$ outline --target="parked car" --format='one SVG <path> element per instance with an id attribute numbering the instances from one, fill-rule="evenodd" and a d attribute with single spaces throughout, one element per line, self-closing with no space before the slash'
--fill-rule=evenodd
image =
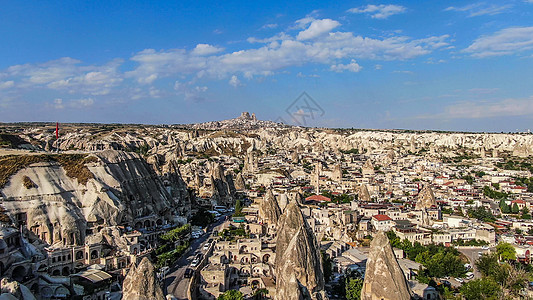
<path id="1" fill-rule="evenodd" d="M 458 281 L 460 283 L 464 283 L 464 280 L 461 278 L 455 278 L 457 282 Z"/>
<path id="2" fill-rule="evenodd" d="M 465 276 L 466 279 L 469 280 L 474 278 L 474 274 L 471 272 L 467 272 Z"/>
<path id="3" fill-rule="evenodd" d="M 210 243 L 205 243 L 203 247 L 203 250 L 208 250 L 210 246 Z"/>
<path id="4" fill-rule="evenodd" d="M 190 268 L 186 268 L 184 276 L 186 278 L 191 278 L 193 276 L 194 272 L 194 270 Z"/>
<path id="5" fill-rule="evenodd" d="M 482 246 L 482 249 L 485 250 L 489 250 L 489 246 Z"/>
<path id="6" fill-rule="evenodd" d="M 195 258 L 191 263 L 191 265 L 189 266 L 193 267 L 197 267 L 199 265 L 200 261 L 200 259 Z"/>

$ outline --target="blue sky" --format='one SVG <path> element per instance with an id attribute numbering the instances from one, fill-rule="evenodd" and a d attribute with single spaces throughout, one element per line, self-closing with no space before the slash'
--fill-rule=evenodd
<path id="1" fill-rule="evenodd" d="M 533 0 L 510 1 L 292 1 L 288 4 L 280 1 L 47 1 L 4 1 L 0 13 L 0 122 L 30 121 L 103 122 L 166 124 L 199 122 L 232 118 L 244 111 L 255 112 L 260 119 L 281 120 L 290 123 L 305 121 L 308 126 L 458 130 L 473 131 L 525 131 L 533 126 Z M 306 114 L 306 108 L 298 104 L 286 109 L 305 91 L 324 113 L 290 120 L 300 113 Z"/>

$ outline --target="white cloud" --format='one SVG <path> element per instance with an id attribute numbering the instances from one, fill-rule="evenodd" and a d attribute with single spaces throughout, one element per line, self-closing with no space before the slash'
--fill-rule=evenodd
<path id="1" fill-rule="evenodd" d="M 65 57 L 60 59 L 40 64 L 30 64 L 10 66 L 7 70 L 7 74 L 12 78 L 16 78 L 21 82 L 18 86 L 22 88 L 35 87 L 45 87 L 57 90 L 64 90 L 73 93 L 77 93 L 97 95 L 103 95 L 109 93 L 111 89 L 115 87 L 122 82 L 122 74 L 117 70 L 123 60 L 114 60 L 104 65 L 98 66 L 94 65 L 86 66 L 81 65 L 81 61 Z"/>
<path id="2" fill-rule="evenodd" d="M 86 99 L 82 99 L 74 100 L 72 101 L 71 106 L 75 107 L 79 107 L 84 108 L 92 106 L 94 103 L 94 99 L 90 98 L 84 98 Z"/>
<path id="3" fill-rule="evenodd" d="M 52 104 L 55 109 L 63 109 L 64 107 L 63 100 L 61 98 L 57 98 L 53 100 L 53 104 Z"/>
<path id="4" fill-rule="evenodd" d="M 381 70 L 383 66 L 379 64 L 377 64 L 374 66 L 375 70 Z"/>
<path id="5" fill-rule="evenodd" d="M 51 107 L 55 109 L 63 109 L 67 108 L 74 109 L 81 109 L 91 107 L 94 103 L 94 99 L 90 98 L 86 98 L 74 100 L 65 101 L 61 98 L 57 98 L 53 100 L 51 104 L 47 102 L 46 106 Z"/>
<path id="6" fill-rule="evenodd" d="M 193 54 L 201 56 L 206 55 L 211 55 L 217 53 L 218 53 L 224 50 L 223 48 L 219 48 L 208 44 L 199 44 L 193 49 L 192 54 Z"/>
<path id="7" fill-rule="evenodd" d="M 349 64 L 343 64 L 331 65 L 330 70 L 337 72 L 342 72 L 346 70 L 346 71 L 355 72 L 359 72 L 362 68 L 353 58 Z"/>
<path id="8" fill-rule="evenodd" d="M 526 50 L 533 49 L 533 27 L 511 27 L 513 28 L 508 28 L 498 31 L 491 35 L 486 36 L 482 36 L 476 39 L 470 46 L 463 50 L 463 52 L 471 53 L 472 56 L 481 58 L 486 57 L 514 54 Z"/>
<path id="9" fill-rule="evenodd" d="M 272 23 L 268 24 L 266 24 L 261 27 L 260 29 L 274 29 L 278 27 L 278 24 Z"/>
<path id="10" fill-rule="evenodd" d="M 186 101 L 197 102 L 202 102 L 206 100 L 204 94 L 208 89 L 208 87 L 204 86 L 193 86 L 195 82 L 191 81 L 184 83 L 177 81 L 176 81 L 174 85 L 174 90 L 179 94 L 184 96 Z"/>
<path id="11" fill-rule="evenodd" d="M 487 101 L 485 102 L 476 102 L 470 101 L 456 104 L 446 107 L 446 115 L 450 118 L 463 118 L 470 119 L 497 117 L 533 115 L 533 97 L 523 99 L 508 99 L 492 102 Z"/>
<path id="12" fill-rule="evenodd" d="M 340 23 L 334 20 L 328 19 L 324 19 L 320 20 L 313 20 L 309 26 L 306 30 L 302 31 L 297 35 L 297 39 L 301 41 L 315 38 L 329 32 L 340 25 Z"/>
<path id="13" fill-rule="evenodd" d="M 10 80 L 11 81 L 0 82 L 0 90 L 2 89 L 6 89 L 10 88 L 14 86 L 14 81 Z"/>
<path id="14" fill-rule="evenodd" d="M 468 12 L 470 17 L 480 16 L 485 15 L 494 15 L 502 13 L 513 5 L 491 5 L 479 2 L 481 3 L 476 3 L 460 7 L 451 6 L 445 9 L 445 11 L 451 11 Z"/>
<path id="15" fill-rule="evenodd" d="M 229 83 L 230 85 L 234 87 L 237 87 L 242 85 L 241 81 L 240 81 L 236 75 L 234 75 L 230 78 Z"/>
<path id="16" fill-rule="evenodd" d="M 237 73 L 242 73 L 244 77 L 250 79 L 254 76 L 269 76 L 284 68 L 304 65 L 309 63 L 330 65 L 334 62 L 343 59 L 406 60 L 430 53 L 434 50 L 447 46 L 448 35 L 437 36 L 414 40 L 404 36 L 395 36 L 383 39 L 376 39 L 354 35 L 350 32 L 328 32 L 309 40 L 298 40 L 293 36 L 282 33 L 277 35 L 273 38 L 261 40 L 255 39 L 249 41 L 256 43 L 266 42 L 264 46 L 215 55 L 197 56 L 183 49 L 175 49 L 158 51 L 148 49 L 135 54 L 131 59 L 139 64 L 135 69 L 126 73 L 126 76 L 136 78 L 138 82 L 144 83 L 154 78 L 162 78 L 177 75 L 194 75 L 199 78 L 207 76 L 221 79 Z"/>
<path id="17" fill-rule="evenodd" d="M 512 99 L 507 99 L 491 101 L 468 101 L 458 102 L 449 106 L 445 107 L 444 112 L 439 114 L 431 115 L 424 115 L 417 117 L 421 119 L 477 119 L 499 117 L 528 116 L 533 116 L 533 96 L 528 98 Z"/>
<path id="18" fill-rule="evenodd" d="M 235 51 L 229 51 L 209 44 L 199 43 L 192 49 L 166 49 L 162 50 L 146 49 L 136 53 L 128 59 L 135 65 L 127 71 L 121 71 L 123 61 L 119 59 L 100 65 L 88 65 L 78 60 L 67 57 L 39 64 L 16 65 L 0 71 L 0 89 L 15 86 L 20 91 L 35 89 L 48 89 L 63 93 L 78 94 L 79 98 L 91 98 L 116 92 L 129 99 L 164 96 L 165 90 L 158 90 L 152 85 L 168 77 L 178 81 L 175 86 L 176 93 L 184 95 L 187 100 L 199 101 L 203 99 L 206 89 L 196 85 L 195 81 L 201 78 L 208 80 L 228 80 L 233 83 L 243 78 L 250 80 L 256 77 L 270 76 L 287 68 L 303 66 L 310 64 L 323 65 L 333 71 L 358 71 L 362 68 L 355 62 L 362 59 L 377 60 L 406 60 L 418 57 L 449 46 L 449 35 L 427 37 L 420 39 L 415 39 L 395 33 L 384 38 L 372 38 L 356 35 L 352 32 L 332 31 L 341 24 L 333 19 L 316 19 L 316 11 L 306 17 L 297 21 L 298 31 L 280 32 L 269 38 L 248 38 L 249 45 Z M 345 65 L 337 62 L 352 62 Z M 1 90 L 4 94 L 12 90 Z"/>
<path id="19" fill-rule="evenodd" d="M 379 19 L 385 19 L 393 15 L 403 13 L 407 10 L 405 7 L 398 5 L 386 5 L 383 4 L 379 5 L 368 5 L 364 7 L 356 8 L 349 9 L 348 12 L 355 13 L 364 13 L 369 14 L 372 18 Z"/>
<path id="20" fill-rule="evenodd" d="M 393 73 L 406 74 L 412 75 L 415 74 L 411 71 L 405 70 L 397 70 L 393 71 Z"/>

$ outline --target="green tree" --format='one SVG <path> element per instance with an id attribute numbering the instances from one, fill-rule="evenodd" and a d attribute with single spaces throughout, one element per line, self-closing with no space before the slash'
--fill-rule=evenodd
<path id="1" fill-rule="evenodd" d="M 360 300 L 361 298 L 361 292 L 363 285 L 363 280 L 360 278 L 347 278 L 346 281 L 346 299 L 349 300 Z"/>
<path id="2" fill-rule="evenodd" d="M 244 298 L 242 292 L 235 290 L 229 290 L 218 296 L 217 300 L 244 300 Z"/>
<path id="3" fill-rule="evenodd" d="M 502 260 L 506 260 L 504 261 L 512 260 L 516 260 L 516 251 L 514 247 L 510 244 L 509 243 L 501 242 L 496 246 L 496 250 L 501 261 Z"/>
<path id="4" fill-rule="evenodd" d="M 461 288 L 461 293 L 466 300 L 495 300 L 499 298 L 499 294 L 501 293 L 501 289 L 499 284 L 489 277 L 485 277 L 485 278 L 473 280 L 464 284 Z"/>
<path id="5" fill-rule="evenodd" d="M 396 235 L 394 231 L 391 230 L 386 233 L 390 243 L 392 247 L 399 248 L 401 248 L 401 242 L 400 238 Z"/>
<path id="6" fill-rule="evenodd" d="M 512 206 L 512 213 L 514 214 L 518 214 L 519 212 L 519 208 L 517 204 L 515 202 Z"/>
<path id="7" fill-rule="evenodd" d="M 501 199 L 499 203 L 499 207 L 500 207 L 502 213 L 510 213 L 511 211 L 511 210 L 509 206 L 504 199 Z"/>
<path id="8" fill-rule="evenodd" d="M 254 300 L 262 300 L 266 298 L 266 294 L 267 296 L 269 293 L 268 289 L 262 288 L 255 290 L 252 296 L 253 296 Z"/>
<path id="9" fill-rule="evenodd" d="M 206 210 L 204 208 L 200 208 L 197 213 L 194 214 L 191 219 L 191 224 L 194 225 L 205 227 L 214 221 L 214 216 Z"/>
<path id="10" fill-rule="evenodd" d="M 498 254 L 494 252 L 490 252 L 492 253 L 484 253 L 475 263 L 476 266 L 479 272 L 484 276 L 488 276 L 496 273 L 500 266 L 498 260 Z"/>

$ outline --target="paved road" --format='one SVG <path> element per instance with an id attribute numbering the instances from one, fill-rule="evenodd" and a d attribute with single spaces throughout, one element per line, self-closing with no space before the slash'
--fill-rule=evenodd
<path id="1" fill-rule="evenodd" d="M 478 248 L 459 248 L 458 250 L 462 253 L 468 258 L 469 262 L 473 269 L 470 271 L 474 273 L 474 278 L 481 278 L 481 275 L 477 270 L 475 266 L 475 261 L 480 257 L 479 253 L 485 253 L 489 251 L 490 250 L 484 250 L 480 247 Z"/>
<path id="2" fill-rule="evenodd" d="M 220 217 L 217 222 L 210 225 L 207 229 L 206 233 L 199 238 L 191 240 L 191 245 L 189 249 L 177 262 L 170 270 L 163 283 L 163 293 L 172 295 L 179 300 L 187 300 L 187 291 L 190 279 L 188 278 L 184 278 L 184 274 L 186 269 L 190 264 L 194 258 L 195 254 L 198 251 L 204 253 L 206 252 L 202 249 L 203 245 L 208 238 L 210 238 L 214 227 L 218 226 L 224 222 L 224 217 Z"/>

